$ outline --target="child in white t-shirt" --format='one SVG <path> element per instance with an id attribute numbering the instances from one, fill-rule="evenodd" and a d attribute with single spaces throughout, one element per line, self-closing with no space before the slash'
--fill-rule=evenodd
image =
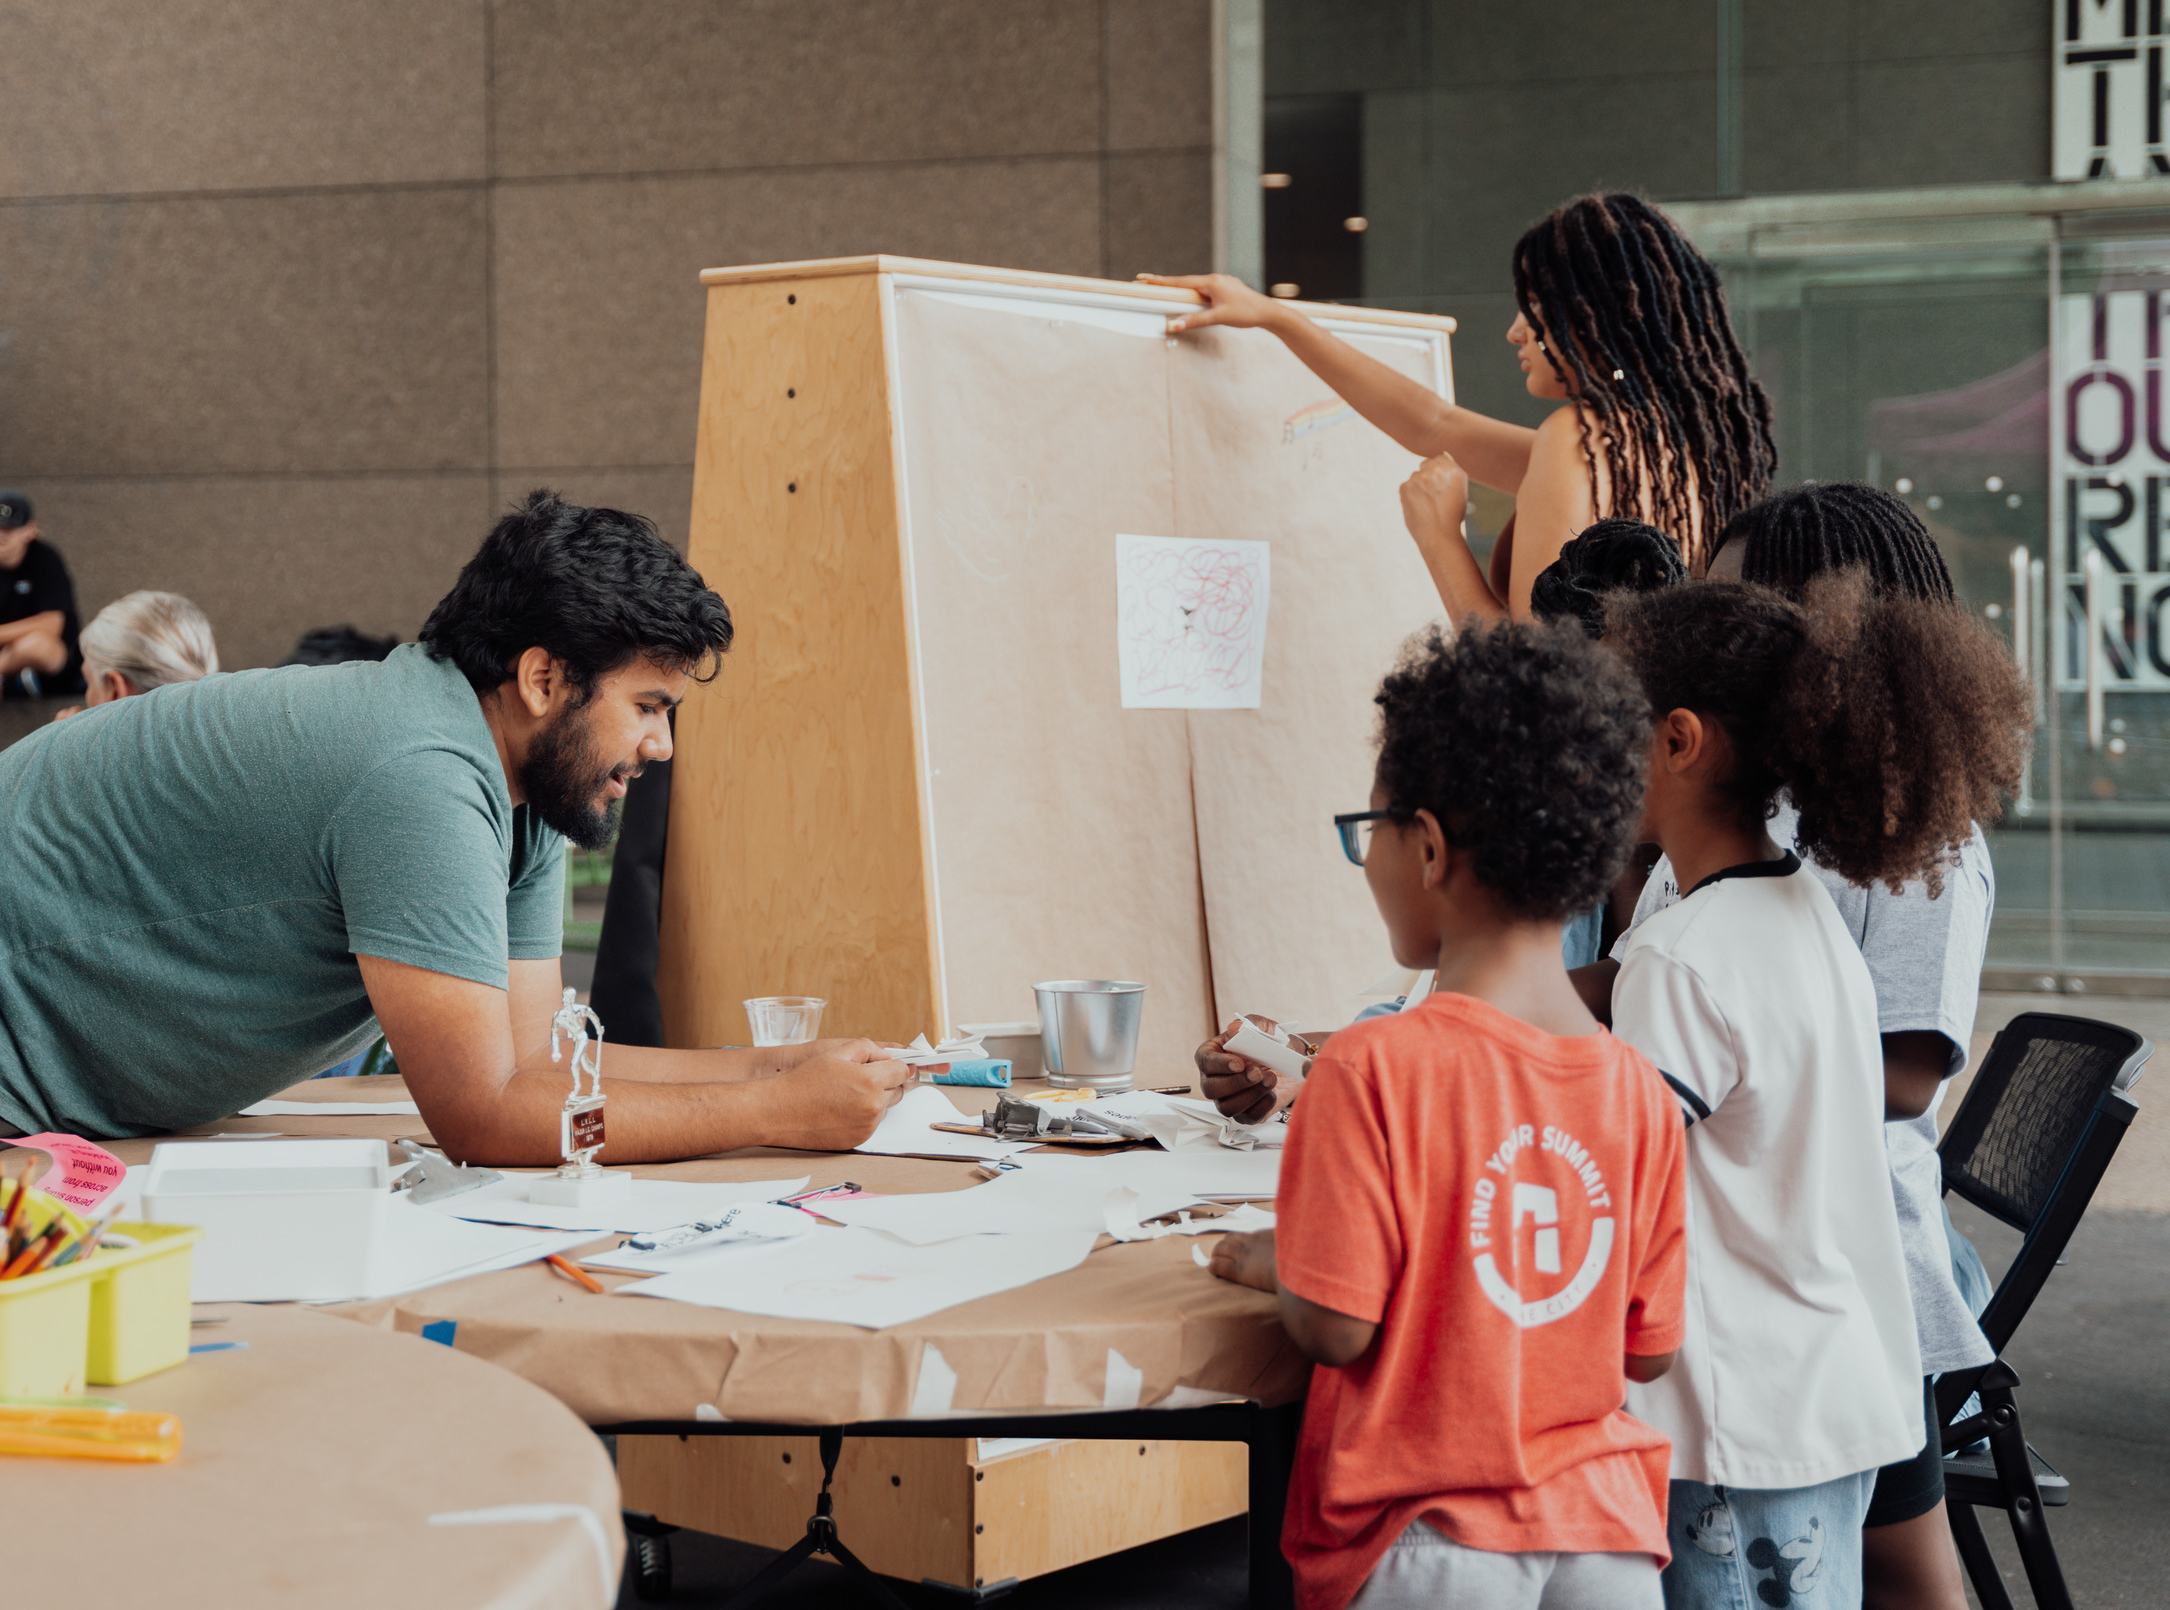
<path id="1" fill-rule="evenodd" d="M 1882 1140 L 1885 1103 L 1875 984 L 1829 893 L 1767 831 L 1774 799 L 1784 789 L 1798 808 L 1800 846 L 1856 884 L 1932 880 L 2017 777 L 2028 720 L 2027 692 L 1997 643 L 1952 606 L 1869 596 L 1857 580 L 1813 587 L 1802 606 L 1759 588 L 1714 583 L 1619 601 L 1606 638 L 1637 669 L 1656 714 L 1645 836 L 1665 849 L 1684 895 L 1628 937 L 1612 1001 L 1615 1032 L 1651 1059 L 1673 1084 L 1688 1122 L 1689 1331 L 1674 1373 L 1629 1395 L 1631 1412 L 1668 1432 L 1674 1442 L 1666 1597 L 1670 1607 L 1785 1604 L 1819 1585 L 1833 1605 L 1860 1602 L 1860 1530 L 1878 1467 L 1910 1455 L 1924 1443 L 1920 1355 Z"/>

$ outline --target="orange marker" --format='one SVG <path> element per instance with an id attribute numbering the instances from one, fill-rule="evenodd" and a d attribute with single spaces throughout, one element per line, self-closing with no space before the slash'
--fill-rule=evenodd
<path id="1" fill-rule="evenodd" d="M 607 1294 L 607 1288 L 583 1270 L 559 1255 L 554 1254 L 545 1256 L 544 1261 L 554 1269 L 595 1294 Z"/>

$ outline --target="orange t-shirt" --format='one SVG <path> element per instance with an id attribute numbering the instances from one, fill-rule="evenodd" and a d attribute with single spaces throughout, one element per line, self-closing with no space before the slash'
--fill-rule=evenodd
<path id="1" fill-rule="evenodd" d="M 1495 1551 L 1647 1552 L 1665 1561 L 1668 1439 L 1625 1413 L 1622 1353 L 1663 1354 L 1680 1346 L 1684 1327 L 1683 1129 L 1676 1100 L 1648 1061 L 1609 1033 L 1556 1038 L 1471 997 L 1437 993 L 1410 1010 L 1338 1032 L 1313 1067 L 1292 1119 L 1276 1202 L 1278 1278 L 1287 1289 L 1318 1305 L 1380 1325 L 1373 1345 L 1352 1365 L 1313 1371 L 1282 1540 L 1304 1610 L 1343 1610 L 1392 1542 L 1420 1516 L 1458 1544 Z"/>

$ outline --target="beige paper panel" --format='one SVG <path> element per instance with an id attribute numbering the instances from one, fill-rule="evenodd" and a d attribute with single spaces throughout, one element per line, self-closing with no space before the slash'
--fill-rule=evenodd
<path id="1" fill-rule="evenodd" d="M 950 1023 L 1033 1018 L 1033 982 L 1052 977 L 1136 978 L 1148 983 L 1139 1060 L 1141 1083 L 1190 1077 L 1192 1051 L 1211 1026 L 1184 712 L 1121 709 L 1116 655 L 1114 538 L 1118 532 L 1169 535 L 1175 519 L 1167 410 L 1167 347 L 1162 339 L 1099 328 L 1051 304 L 1018 302 L 1019 312 L 966 304 L 907 287 L 894 297 L 912 573 L 940 927 Z"/>
<path id="2" fill-rule="evenodd" d="M 1271 595 L 1259 710 L 1189 712 L 1201 860 L 1218 1016 L 1254 1011 L 1308 1024 L 1345 1022 L 1360 992 L 1393 965 L 1362 871 L 1342 857 L 1331 817 L 1367 808 L 1374 750 L 1376 686 L 1408 634 L 1443 616 L 1435 591 L 1401 521 L 1397 489 L 1417 460 L 1347 409 L 1274 338 L 1258 332 L 1213 330 L 1185 340 L 1170 368 L 1179 537 L 1270 541 Z M 1432 351 L 1409 340 L 1358 339 L 1361 348 L 1433 387 Z"/>

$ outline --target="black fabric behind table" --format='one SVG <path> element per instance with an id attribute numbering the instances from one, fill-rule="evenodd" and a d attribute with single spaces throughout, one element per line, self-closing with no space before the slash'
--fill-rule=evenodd
<path id="1" fill-rule="evenodd" d="M 611 1043 L 658 1047 L 665 1045 L 656 977 L 661 889 L 667 835 L 671 762 L 653 762 L 627 784 L 589 1000 Z"/>

